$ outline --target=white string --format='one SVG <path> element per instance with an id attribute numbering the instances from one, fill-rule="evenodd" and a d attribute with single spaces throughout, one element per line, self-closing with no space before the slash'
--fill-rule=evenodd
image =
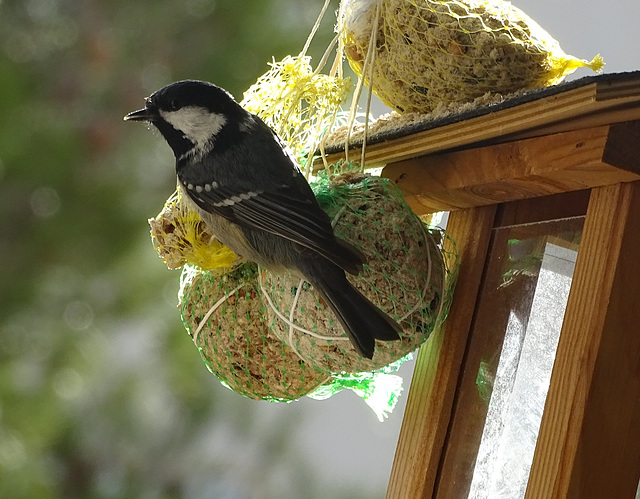
<path id="1" fill-rule="evenodd" d="M 199 338 L 199 334 L 203 327 L 206 323 L 210 317 L 217 309 L 220 305 L 226 301 L 229 297 L 233 295 L 243 287 L 243 285 L 239 285 L 239 286 L 218 300 L 209 310 L 205 315 L 201 321 L 193 335 L 193 340 L 197 347 L 197 339 Z"/>
<path id="2" fill-rule="evenodd" d="M 375 50 L 377 43 L 378 26 L 381 8 L 381 0 L 377 2 L 375 18 L 372 31 L 370 38 L 367 57 L 368 57 L 369 53 L 373 54 L 368 67 L 365 59 L 365 66 L 363 69 L 363 80 L 365 73 L 365 68 L 369 73 L 369 84 L 367 102 L 365 114 L 365 120 L 361 156 L 361 167 L 364 171 L 365 165 L 365 155 L 368 132 L 369 118 L 371 106 L 372 92 L 374 83 L 373 80 L 375 61 Z"/>
<path id="3" fill-rule="evenodd" d="M 262 291 L 269 304 L 276 315 L 288 325 L 298 331 L 309 335 L 314 337 L 318 339 L 329 341 L 338 340 L 343 340 L 347 341 L 350 340 L 346 337 L 333 337 L 323 336 L 319 334 L 312 331 L 306 329 L 292 322 L 277 309 L 271 298 L 264 287 L 260 281 L 261 292 Z"/>
<path id="4" fill-rule="evenodd" d="M 365 75 L 368 70 L 372 72 L 375 61 L 375 46 L 382 0 L 378 0 L 376 7 L 376 14 L 370 37 L 368 50 L 363 63 L 362 75 L 358 80 L 351 106 L 349 120 L 347 126 L 347 133 L 345 141 L 345 161 L 349 163 L 349 143 L 351 138 L 351 134 L 356 115 L 357 107 L 361 94 L 365 78 Z M 365 117 L 365 129 L 366 129 L 369 118 L 368 109 Z M 364 157 L 364 141 L 363 143 L 362 157 Z M 364 170 L 364 162 L 359 166 Z M 370 89 L 372 83 L 370 80 Z"/>
<path id="5" fill-rule="evenodd" d="M 297 304 L 305 281 L 302 278 L 299 282 L 291 309 L 290 316 L 290 323 L 293 324 L 295 313 L 297 309 Z M 293 338 L 294 329 L 292 325 L 290 325 L 289 328 L 289 334 L 288 338 L 289 340 L 289 344 L 296 354 L 301 358 L 303 357 L 297 350 L 294 343 Z"/>
<path id="6" fill-rule="evenodd" d="M 339 34 L 336 34 L 326 49 L 324 54 L 315 70 L 313 71 L 312 76 L 317 76 L 324 67 L 330 55 L 331 51 L 339 40 Z"/>
<path id="7" fill-rule="evenodd" d="M 305 55 L 311 43 L 314 36 L 319 28 L 319 26 L 329 5 L 331 0 L 325 0 L 323 7 L 316 21 L 302 51 L 300 55 L 303 56 Z"/>
<path id="8" fill-rule="evenodd" d="M 332 228 L 335 228 L 335 226 L 339 220 L 345 212 L 347 207 L 344 204 L 334 217 L 331 223 Z"/>
<path id="9" fill-rule="evenodd" d="M 317 148 L 320 150 L 321 155 L 325 168 L 328 168 L 324 146 L 328 134 L 321 131 L 321 129 L 326 120 L 321 119 L 317 122 L 314 136 L 317 137 L 322 133 L 322 135 L 319 141 L 311 147 L 307 159 L 305 170 L 305 178 L 309 179 L 313 169 L 312 161 Z M 336 34 L 328 46 L 319 63 L 313 72 L 312 77 L 317 76 L 326 64 L 332 50 L 339 41 L 339 34 Z M 332 130 L 335 122 L 336 116 L 339 110 L 338 106 L 333 112 L 327 128 L 328 130 Z"/>

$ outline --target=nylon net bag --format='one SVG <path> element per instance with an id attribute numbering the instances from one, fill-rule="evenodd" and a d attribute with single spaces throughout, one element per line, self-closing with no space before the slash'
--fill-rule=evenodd
<path id="1" fill-rule="evenodd" d="M 270 63 L 271 69 L 259 78 L 244 94 L 241 103 L 242 107 L 260 116 L 263 121 L 271 127 L 288 146 L 299 163 L 304 166 L 308 163 L 339 108 L 341 103 L 345 101 L 352 87 L 351 80 L 347 78 L 339 78 L 323 74 L 312 68 L 310 56 L 299 55 L 294 57 L 288 56 L 281 61 Z"/>
<path id="2" fill-rule="evenodd" d="M 400 112 L 428 113 L 442 103 L 468 102 L 488 92 L 502 94 L 538 88 L 560 82 L 564 77 L 581 67 L 599 70 L 604 64 L 600 55 L 588 62 L 563 53 L 558 42 L 526 14 L 508 2 L 497 0 L 342 0 L 337 27 L 351 68 L 369 85 L 373 80 L 373 92 L 388 106 Z"/>
<path id="3" fill-rule="evenodd" d="M 292 401 L 312 392 L 329 380 L 328 376 L 302 361 L 287 345 L 269 330 L 265 309 L 258 287 L 258 271 L 254 264 L 246 263 L 231 272 L 223 274 L 198 270 L 193 267 L 185 267 L 182 274 L 179 305 L 184 325 L 199 351 L 208 369 L 226 386 L 236 392 L 249 398 L 272 401 Z"/>
<path id="4" fill-rule="evenodd" d="M 359 276 L 350 277 L 352 283 L 372 301 L 402 323 L 402 340 L 392 342 L 378 342 L 373 360 L 364 359 L 354 350 L 333 314 L 310 287 L 290 274 L 275 274 L 257 268 L 255 264 L 237 259 L 206 271 L 193 262 L 194 247 L 205 253 L 208 246 L 212 254 L 219 254 L 221 245 L 208 230 L 184 230 L 185 225 L 198 222 L 179 196 L 172 196 L 159 216 L 150 220 L 156 248 L 163 247 L 157 242 L 172 239 L 170 255 L 158 252 L 170 268 L 188 260 L 182 272 L 179 296 L 179 306 L 183 323 L 209 370 L 227 387 L 240 394 L 251 398 L 272 401 L 291 401 L 306 395 L 333 393 L 344 388 L 350 388 L 366 398 L 371 395 L 362 387 L 373 386 L 369 380 L 389 379 L 388 375 L 368 375 L 362 378 L 340 377 L 344 373 L 371 373 L 405 357 L 423 343 L 446 315 L 454 276 L 445 264 L 440 246 L 441 233 L 429 229 L 409 208 L 397 187 L 389 180 L 365 174 L 351 167 L 342 167 L 343 173 L 321 175 L 312 185 L 319 203 L 334 221 L 336 235 L 358 247 L 365 255 L 368 262 Z M 303 327 L 311 328 L 318 337 L 307 338 Z M 296 325 L 293 336 L 289 325 L 292 320 Z M 205 266 L 222 260 L 204 260 Z M 292 309 L 290 301 L 295 299 L 297 305 Z M 302 290 L 296 300 L 295 290 Z"/>
<path id="5" fill-rule="evenodd" d="M 390 180 L 365 174 L 356 170 L 332 175 L 325 175 L 312 185 L 320 204 L 333 221 L 335 235 L 355 246 L 365 255 L 367 262 L 359 276 L 348 276 L 351 283 L 371 301 L 400 323 L 402 329 L 400 341 L 377 341 L 373 360 L 363 358 L 356 352 L 332 311 L 308 283 L 291 273 L 266 273 L 262 287 L 273 332 L 309 364 L 326 373 L 350 373 L 372 371 L 396 361 L 422 344 L 432 332 L 450 299 L 449 276 L 439 244 L 440 234 L 432 231 L 411 211 L 398 188 Z"/>
<path id="6" fill-rule="evenodd" d="M 352 282 L 364 295 L 398 321 L 402 328 L 401 341 L 377 342 L 373 360 L 363 359 L 353 348 L 332 312 L 307 283 L 290 274 L 275 274 L 237 256 L 218 241 L 197 213 L 183 202 L 180 190 L 170 197 L 159 215 L 149 221 L 154 246 L 169 268 L 183 268 L 179 296 L 179 306 L 184 325 L 210 371 L 226 386 L 238 393 L 254 399 L 285 402 L 307 395 L 322 399 L 346 387 L 361 395 L 380 417 L 392 410 L 400 390 L 399 378 L 391 373 L 439 326 L 446 316 L 455 278 L 455 257 L 442 249 L 442 233 L 430 229 L 410 210 L 398 188 L 389 180 L 362 173 L 359 167 L 348 164 L 321 174 L 311 185 L 320 204 L 333 221 L 336 235 L 358 247 L 368 260 L 359 276 L 349 276 Z M 319 73 L 329 53 L 328 49 L 317 69 L 313 70 L 304 52 L 277 63 L 246 92 L 242 105 L 259 116 L 277 131 L 309 175 L 314 153 L 331 127 L 350 88 L 349 80 L 331 70 L 331 76 Z M 341 61 L 339 53 L 334 68 Z"/>

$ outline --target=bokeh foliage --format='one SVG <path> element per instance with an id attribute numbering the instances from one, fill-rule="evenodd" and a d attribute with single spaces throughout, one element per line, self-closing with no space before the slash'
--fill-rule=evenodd
<path id="1" fill-rule="evenodd" d="M 174 185 L 173 160 L 167 145 L 143 127 L 122 123 L 122 115 L 143 105 L 143 97 L 171 81 L 186 78 L 211 80 L 229 89 L 237 97 L 267 69 L 267 62 L 301 50 L 322 2 L 207 0 L 129 2 L 100 0 L 2 0 L 0 6 L 0 284 L 0 497 L 22 498 L 163 497 L 339 497 L 326 481 L 318 494 L 312 490 L 318 479 L 311 471 L 312 465 L 299 458 L 289 436 L 300 415 L 294 405 L 271 421 L 257 420 L 250 402 L 222 388 L 206 370 L 180 322 L 176 304 L 178 273 L 167 271 L 151 247 L 146 219 L 158 213 Z M 329 13 L 316 40 L 316 60 L 332 36 L 333 18 Z M 345 497 L 358 497 L 358 492 L 341 490 Z M 258 448 L 250 444 L 255 438 L 263 441 Z"/>

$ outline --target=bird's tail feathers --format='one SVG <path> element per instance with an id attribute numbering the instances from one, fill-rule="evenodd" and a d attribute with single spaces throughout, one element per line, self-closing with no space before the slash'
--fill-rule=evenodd
<path id="1" fill-rule="evenodd" d="M 359 251 L 356 247 L 336 237 L 335 240 L 335 246 L 336 250 L 333 252 L 331 260 L 342 269 L 353 275 L 357 275 L 362 269 L 362 264 L 366 260 L 363 253 Z"/>
<path id="2" fill-rule="evenodd" d="M 314 288 L 326 301 L 337 317 L 357 352 L 364 357 L 372 359 L 375 348 L 375 339 L 390 341 L 399 339 L 400 326 L 385 313 L 372 303 L 355 288 L 347 279 L 343 271 L 337 267 L 325 264 L 321 269 L 317 268 L 307 272 L 303 272 Z"/>

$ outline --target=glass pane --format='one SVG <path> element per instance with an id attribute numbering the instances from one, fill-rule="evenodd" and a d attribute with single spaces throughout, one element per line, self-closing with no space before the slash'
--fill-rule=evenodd
<path id="1" fill-rule="evenodd" d="M 510 499 L 524 497 L 528 478 L 571 283 L 584 217 L 494 229 L 487 264 L 471 333 L 470 345 L 438 489 L 439 497 L 456 497 Z"/>
<path id="2" fill-rule="evenodd" d="M 549 383 L 574 268 L 577 251 L 547 242 L 542 257 L 527 323 L 510 310 L 502 350 L 495 377 L 487 415 L 471 484 L 470 498 L 499 498 L 512 499 L 524 496 Z M 484 382 L 483 373 L 479 372 L 480 386 Z"/>

